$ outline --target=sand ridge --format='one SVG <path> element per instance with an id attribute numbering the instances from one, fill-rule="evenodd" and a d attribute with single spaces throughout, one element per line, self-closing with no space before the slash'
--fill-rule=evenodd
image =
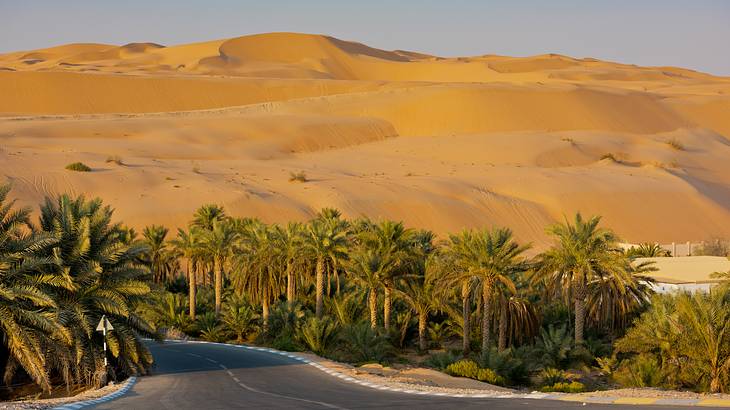
<path id="1" fill-rule="evenodd" d="M 0 55 L 0 177 L 11 181 L 22 202 L 35 205 L 44 194 L 68 191 L 100 196 L 117 208 L 119 217 L 136 226 L 159 222 L 174 227 L 184 225 L 196 206 L 218 201 L 236 215 L 257 216 L 269 222 L 308 218 L 323 206 L 339 207 L 348 216 L 403 219 L 408 225 L 431 228 L 442 234 L 467 227 L 509 225 L 521 239 L 543 247 L 547 242 L 543 227 L 575 211 L 599 214 L 628 241 L 700 241 L 712 236 L 730 236 L 730 141 L 730 79 L 674 67 L 646 67 L 550 54 L 523 58 L 488 55 L 448 59 L 409 51 L 387 51 L 322 35 L 273 33 L 174 46 L 144 43 L 122 45 L 75 44 Z M 85 161 L 94 171 L 87 174 L 63 170 L 66 163 Z M 309 182 L 289 182 L 289 173 L 305 171 Z M 123 166 L 105 161 L 110 155 L 123 158 Z"/>

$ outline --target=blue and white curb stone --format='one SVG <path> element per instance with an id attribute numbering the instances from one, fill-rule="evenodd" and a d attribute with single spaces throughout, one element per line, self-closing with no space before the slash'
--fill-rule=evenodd
<path id="1" fill-rule="evenodd" d="M 132 376 L 125 382 L 121 389 L 107 395 L 94 399 L 75 402 L 70 403 L 59 406 L 52 409 L 54 410 L 73 410 L 80 409 L 85 407 L 110 401 L 122 396 L 126 393 L 132 388 L 136 381 L 136 377 Z"/>

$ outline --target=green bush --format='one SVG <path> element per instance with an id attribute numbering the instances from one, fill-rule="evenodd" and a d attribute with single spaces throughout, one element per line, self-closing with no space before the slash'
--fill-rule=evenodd
<path id="1" fill-rule="evenodd" d="M 527 384 L 529 381 L 529 373 L 533 370 L 528 368 L 528 364 L 531 360 L 527 357 L 533 353 L 529 348 L 507 349 L 501 352 L 493 347 L 479 357 L 479 364 L 481 368 L 486 368 L 491 369 L 504 378 L 507 384 Z"/>
<path id="2" fill-rule="evenodd" d="M 463 359 L 458 361 L 447 366 L 445 370 L 447 374 L 458 377 L 465 377 L 469 378 L 476 379 L 479 369 L 477 363 L 469 359 Z"/>
<path id="3" fill-rule="evenodd" d="M 540 374 L 540 382 L 542 386 L 552 386 L 558 383 L 568 382 L 569 380 L 565 372 L 561 370 L 549 367 L 543 370 Z"/>
<path id="4" fill-rule="evenodd" d="M 504 377 L 500 376 L 491 369 L 485 368 L 480 368 L 477 373 L 477 380 L 495 385 L 499 385 L 501 386 L 506 385 L 506 381 Z"/>
<path id="5" fill-rule="evenodd" d="M 445 372 L 453 376 L 469 378 L 497 385 L 506 385 L 506 379 L 498 374 L 493 370 L 488 368 L 480 368 L 477 363 L 469 359 L 463 359 L 447 366 Z"/>
<path id="6" fill-rule="evenodd" d="M 371 329 L 369 322 L 365 321 L 345 327 L 342 332 L 340 341 L 343 347 L 342 351 L 343 355 L 342 359 L 354 362 L 358 364 L 370 362 L 381 362 L 392 356 L 393 348 L 386 337 L 381 336 Z"/>
<path id="7" fill-rule="evenodd" d="M 667 379 L 659 361 L 653 354 L 646 353 L 637 355 L 628 359 L 623 360 L 613 375 L 614 379 L 623 386 L 634 387 L 666 387 Z"/>
<path id="8" fill-rule="evenodd" d="M 77 162 L 69 164 L 64 168 L 67 170 L 75 171 L 80 172 L 90 172 L 91 168 L 85 164 L 81 162 Z"/>
<path id="9" fill-rule="evenodd" d="M 575 381 L 569 383 L 565 382 L 559 382 L 549 386 L 545 386 L 540 389 L 541 392 L 553 392 L 574 393 L 578 393 L 586 391 L 585 384 Z"/>
<path id="10" fill-rule="evenodd" d="M 441 353 L 436 353 L 431 355 L 424 363 L 428 366 L 442 370 L 446 369 L 450 365 L 458 360 L 459 360 L 459 356 L 450 352 L 445 352 Z"/>
<path id="11" fill-rule="evenodd" d="M 330 348 L 337 338 L 338 332 L 337 325 L 328 318 L 317 319 L 316 317 L 310 317 L 299 330 L 299 338 L 306 347 L 316 354 L 321 355 L 325 354 Z"/>

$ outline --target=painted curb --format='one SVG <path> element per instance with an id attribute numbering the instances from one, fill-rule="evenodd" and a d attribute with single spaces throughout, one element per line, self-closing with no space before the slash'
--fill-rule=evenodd
<path id="1" fill-rule="evenodd" d="M 347 382 L 378 390 L 425 396 L 464 398 L 517 399 L 540 399 L 601 404 L 639 404 L 646 405 L 650 404 L 670 406 L 674 405 L 720 407 L 730 407 L 730 400 L 708 398 L 704 399 L 671 399 L 659 398 L 584 396 L 560 393 L 542 393 L 534 391 L 526 394 L 493 392 L 483 393 L 462 393 L 464 394 L 403 389 L 386 386 L 357 379 L 328 368 L 319 363 L 300 356 L 295 353 L 277 350 L 271 348 L 191 340 L 169 340 L 164 343 L 187 343 L 220 345 L 280 355 L 312 366 L 332 376 Z"/>
<path id="2" fill-rule="evenodd" d="M 87 400 L 69 403 L 57 407 L 53 407 L 52 410 L 74 410 L 89 406 L 106 402 L 113 400 L 125 394 L 132 388 L 135 383 L 137 378 L 134 376 L 130 376 L 127 380 L 122 387 L 122 388 L 114 392 L 98 398 L 91 400 Z"/>

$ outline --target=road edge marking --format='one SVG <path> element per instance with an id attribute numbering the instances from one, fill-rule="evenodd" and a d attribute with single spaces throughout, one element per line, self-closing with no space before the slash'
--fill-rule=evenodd
<path id="1" fill-rule="evenodd" d="M 74 410 L 93 405 L 104 403 L 119 398 L 125 394 L 133 387 L 136 382 L 137 378 L 136 376 L 131 376 L 125 381 L 123 386 L 118 390 L 98 398 L 89 400 L 85 400 L 67 403 L 52 408 L 52 410 Z"/>

